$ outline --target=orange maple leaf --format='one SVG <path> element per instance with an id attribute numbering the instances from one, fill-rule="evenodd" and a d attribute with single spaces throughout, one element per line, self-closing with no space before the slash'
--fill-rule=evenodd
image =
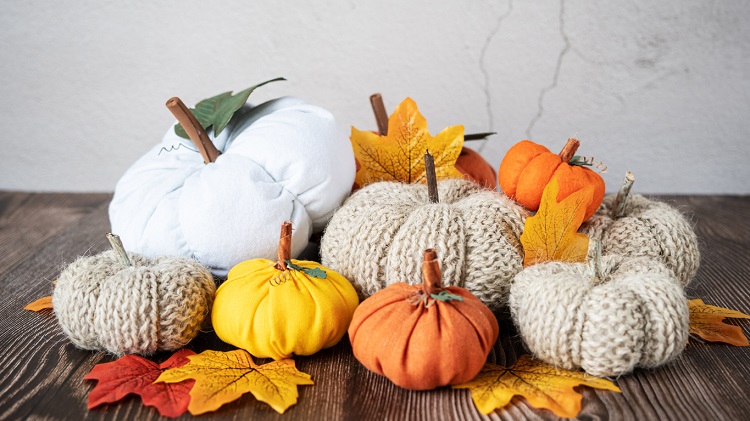
<path id="1" fill-rule="evenodd" d="M 589 240 L 587 235 L 576 233 L 582 223 L 588 206 L 593 199 L 594 187 L 590 185 L 569 195 L 560 202 L 556 200 L 559 190 L 558 179 L 554 176 L 544 189 L 539 209 L 535 215 L 526 219 L 521 240 L 524 251 L 524 267 L 548 261 L 583 262 L 586 258 L 588 250 Z"/>
<path id="2" fill-rule="evenodd" d="M 24 307 L 24 310 L 39 312 L 46 309 L 53 309 L 52 300 L 52 296 L 46 296 L 32 302 L 28 304 Z"/>
<path id="3" fill-rule="evenodd" d="M 367 131 L 360 131 L 353 126 L 350 139 L 360 167 L 356 174 L 355 182 L 360 186 L 379 181 L 399 181 L 409 183 L 425 182 L 426 178 L 425 172 L 424 155 L 427 150 L 434 156 L 437 179 L 452 178 L 461 178 L 462 174 L 454 167 L 463 145 L 464 128 L 460 125 L 448 127 L 433 138 L 428 131 L 426 119 L 419 111 L 415 102 L 410 98 L 406 98 L 395 110 L 388 120 L 388 135 L 383 136 Z"/>
<path id="4" fill-rule="evenodd" d="M 584 385 L 596 388 L 619 392 L 620 390 L 614 383 L 608 380 L 591 376 L 583 372 L 577 372 L 558 369 L 526 354 L 520 356 L 517 362 L 511 367 L 504 367 L 488 363 L 472 381 L 459 385 L 453 385 L 454 389 L 470 389 L 472 398 L 478 410 L 485 415 L 508 404 L 515 395 L 523 396 L 532 407 L 548 409 L 558 416 L 568 418 L 576 417 L 581 409 L 582 397 L 573 387 Z"/>
<path id="5" fill-rule="evenodd" d="M 722 342 L 737 346 L 750 346 L 750 343 L 740 327 L 726 324 L 721 322 L 726 318 L 739 318 L 750 319 L 750 315 L 745 314 L 737 311 L 705 304 L 700 298 L 688 301 L 690 317 L 689 328 L 689 332 L 709 341 L 716 342 Z"/>
<path id="6" fill-rule="evenodd" d="M 196 382 L 190 392 L 191 400 L 187 410 L 194 415 L 216 410 L 226 403 L 236 400 L 245 393 L 250 392 L 259 400 L 267 403 L 277 412 L 282 413 L 289 407 L 297 402 L 298 394 L 297 385 L 314 384 L 309 375 L 297 370 L 293 360 L 287 359 L 276 361 L 259 366 L 255 364 L 250 354 L 242 349 L 226 352 L 221 352 L 209 350 L 197 355 L 187 356 L 190 362 L 182 367 L 166 370 L 154 382 L 174 383 L 193 378 Z"/>

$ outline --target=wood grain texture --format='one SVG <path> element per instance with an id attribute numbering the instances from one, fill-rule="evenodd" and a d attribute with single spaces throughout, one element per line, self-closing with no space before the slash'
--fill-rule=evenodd
<path id="1" fill-rule="evenodd" d="M 137 397 L 89 411 L 86 406 L 88 392 L 94 384 L 81 378 L 97 363 L 114 360 L 111 356 L 76 349 L 65 339 L 51 312 L 34 313 L 21 310 L 25 304 L 52 292 L 52 282 L 63 267 L 78 256 L 94 254 L 109 248 L 104 234 L 109 228 L 107 208 L 111 195 L 0 193 L 0 295 L 0 402 L 0 419 L 161 419 L 156 410 L 142 406 Z M 312 375 L 316 385 L 300 387 L 299 403 L 281 416 L 249 394 L 200 419 L 262 419 L 302 420 L 315 419 L 376 420 L 387 419 L 435 420 L 444 419 L 467 420 L 557 420 L 550 412 L 531 408 L 522 399 L 514 398 L 511 405 L 485 417 L 476 411 L 467 390 L 440 389 L 426 392 L 407 391 L 370 372 L 355 360 L 346 337 L 339 345 L 312 356 L 296 358 L 299 369 Z M 750 348 L 691 341 L 683 355 L 672 364 L 653 370 L 640 370 L 615 380 L 623 394 L 580 388 L 584 397 L 580 419 L 639 420 L 643 419 L 680 420 L 725 420 L 748 419 L 750 401 L 744 397 L 750 388 Z M 689 298 L 702 297 L 705 302 L 750 313 L 750 218 L 750 197 L 704 196 L 700 197 L 661 197 L 692 217 L 701 243 L 702 262 L 696 279 L 687 290 Z M 488 359 L 499 364 L 512 364 L 525 350 L 507 314 L 498 314 L 502 334 Z M 204 332 L 188 346 L 195 351 L 233 349 L 210 332 Z M 745 331 L 750 332 L 750 320 L 735 320 Z M 160 353 L 154 360 L 163 361 L 169 355 Z"/>

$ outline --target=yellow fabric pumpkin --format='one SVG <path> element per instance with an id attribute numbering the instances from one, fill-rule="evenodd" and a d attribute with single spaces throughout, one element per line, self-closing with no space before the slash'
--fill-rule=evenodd
<path id="1" fill-rule="evenodd" d="M 291 243 L 291 222 L 283 224 L 278 263 L 265 259 L 254 259 L 243 262 L 232 268 L 225 283 L 217 290 L 212 313 L 212 320 L 215 332 L 223 341 L 244 349 L 257 357 L 279 359 L 287 358 L 293 355 L 309 355 L 338 343 L 347 330 L 359 301 L 356 292 L 348 280 L 341 275 L 315 262 L 288 259 L 288 250 Z M 315 276 L 325 276 L 324 280 Z"/>

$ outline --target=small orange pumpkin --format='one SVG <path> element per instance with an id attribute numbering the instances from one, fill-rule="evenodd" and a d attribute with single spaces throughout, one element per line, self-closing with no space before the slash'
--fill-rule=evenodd
<path id="1" fill-rule="evenodd" d="M 355 357 L 368 369 L 386 377 L 398 386 L 415 390 L 426 390 L 446 385 L 464 383 L 475 377 L 481 369 L 499 334 L 498 322 L 492 312 L 478 299 L 465 289 L 458 287 L 442 288 L 440 270 L 434 248 L 425 251 L 422 268 L 424 285 L 412 285 L 405 283 L 397 283 L 376 293 L 361 303 L 355 312 L 348 332 Z"/>
<path id="2" fill-rule="evenodd" d="M 544 188 L 554 175 L 558 178 L 560 188 L 557 199 L 559 201 L 588 185 L 594 185 L 594 197 L 586 212 L 585 220 L 592 216 L 602 202 L 605 191 L 605 183 L 601 176 L 595 172 L 582 166 L 583 161 L 571 162 L 580 143 L 577 139 L 569 139 L 566 145 L 559 154 L 552 153 L 548 148 L 528 140 L 523 140 L 510 148 L 501 162 L 498 179 L 500 186 L 504 193 L 531 211 L 538 210 Z"/>
<path id="3" fill-rule="evenodd" d="M 477 152 L 469 148 L 463 147 L 454 167 L 463 174 L 465 179 L 472 181 L 486 188 L 494 190 L 497 185 L 497 177 L 494 168 Z"/>

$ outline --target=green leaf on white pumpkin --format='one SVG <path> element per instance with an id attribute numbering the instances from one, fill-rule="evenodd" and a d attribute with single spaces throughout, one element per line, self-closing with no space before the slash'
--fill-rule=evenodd
<path id="1" fill-rule="evenodd" d="M 286 265 L 288 269 L 296 270 L 302 272 L 311 277 L 321 279 L 326 279 L 327 275 L 325 271 L 320 268 L 308 268 L 300 266 L 294 264 L 289 260 L 285 260 Z"/>
<path id="2" fill-rule="evenodd" d="M 460 296 L 452 294 L 447 291 L 443 290 L 445 291 L 442 291 L 438 294 L 430 294 L 430 295 L 433 299 L 438 300 L 443 302 L 450 301 L 463 301 L 463 298 Z"/>
<path id="3" fill-rule="evenodd" d="M 200 101 L 194 109 L 190 109 L 205 131 L 210 127 L 213 126 L 214 130 L 214 136 L 218 136 L 230 121 L 235 112 L 241 108 L 255 89 L 272 82 L 286 80 L 284 77 L 281 77 L 266 81 L 232 95 L 231 91 L 222 93 L 213 97 Z M 182 138 L 190 139 L 181 124 L 176 124 L 174 127 L 175 133 Z"/>

